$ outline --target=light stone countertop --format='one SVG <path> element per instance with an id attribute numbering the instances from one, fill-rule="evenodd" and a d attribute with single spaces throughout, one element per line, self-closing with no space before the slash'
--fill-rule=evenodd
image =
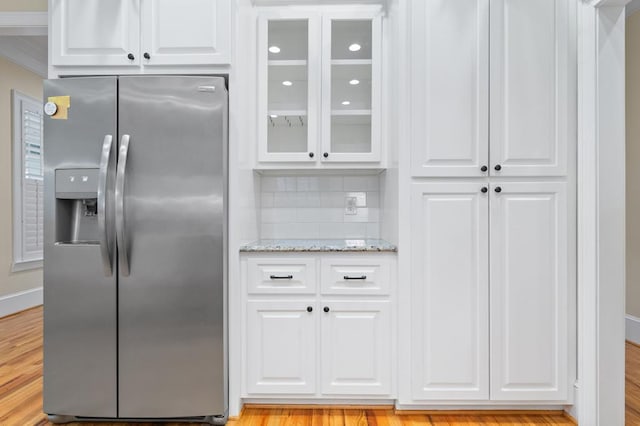
<path id="1" fill-rule="evenodd" d="M 397 252 L 397 246 L 381 239 L 348 239 L 344 240 L 332 239 L 263 239 L 241 246 L 240 252 L 345 252 Z"/>

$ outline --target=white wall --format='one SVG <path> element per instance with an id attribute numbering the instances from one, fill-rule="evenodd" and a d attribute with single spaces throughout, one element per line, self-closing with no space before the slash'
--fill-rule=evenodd
<path id="1" fill-rule="evenodd" d="M 13 257 L 12 235 L 13 233 L 12 178 L 12 117 L 11 90 L 14 89 L 38 99 L 42 99 L 42 79 L 38 75 L 0 57 L 0 212 L 0 297 L 6 295 L 42 286 L 42 269 L 16 273 L 11 272 Z"/>

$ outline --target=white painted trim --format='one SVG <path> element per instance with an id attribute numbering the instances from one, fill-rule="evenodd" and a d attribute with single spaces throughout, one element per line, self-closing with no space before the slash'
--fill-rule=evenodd
<path id="1" fill-rule="evenodd" d="M 578 134 L 578 312 L 578 357 L 579 399 L 577 405 L 578 422 L 585 425 L 624 425 L 624 312 L 625 268 L 624 264 L 625 236 L 625 177 L 624 170 L 625 148 L 625 101 L 624 84 L 625 60 L 624 7 L 630 0 L 597 0 L 593 1 L 579 1 Z"/>
<path id="2" fill-rule="evenodd" d="M 10 61 L 39 75 L 40 77 L 45 78 L 47 77 L 48 69 L 46 60 L 42 61 L 30 52 L 28 43 L 20 43 L 15 40 L 10 40 L 16 37 L 10 37 L 9 40 L 0 40 L 0 56 L 4 56 Z"/>
<path id="3" fill-rule="evenodd" d="M 48 12 L 0 12 L 0 35 L 47 35 L 48 19 Z"/>
<path id="4" fill-rule="evenodd" d="M 632 315 L 627 315 L 626 317 L 625 336 L 626 340 L 636 344 L 640 344 L 640 318 L 636 317 Z"/>
<path id="5" fill-rule="evenodd" d="M 440 410 L 447 411 L 454 410 L 458 411 L 471 410 L 540 410 L 545 411 L 552 410 L 556 410 L 560 411 L 564 409 L 564 405 L 542 405 L 539 401 L 528 405 L 522 402 L 515 402 L 510 404 L 505 402 L 489 404 L 479 404 L 475 401 L 474 404 L 461 404 L 459 401 L 450 405 L 443 405 L 439 400 L 438 403 L 433 405 L 415 404 L 396 404 L 395 408 L 399 411 L 406 410 L 418 410 L 422 411 L 427 410 L 431 411 Z"/>
<path id="6" fill-rule="evenodd" d="M 43 268 L 43 260 L 30 260 L 32 261 L 27 261 L 13 262 L 11 268 L 11 272 L 18 272 L 36 269 Z"/>
<path id="7" fill-rule="evenodd" d="M 0 297 L 0 318 L 43 304 L 43 286 L 31 289 L 14 293 Z"/>

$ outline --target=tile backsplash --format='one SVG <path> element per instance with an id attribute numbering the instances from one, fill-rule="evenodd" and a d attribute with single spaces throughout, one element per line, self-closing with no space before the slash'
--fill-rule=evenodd
<path id="1" fill-rule="evenodd" d="M 261 183 L 261 239 L 350 239 L 379 238 L 380 228 L 380 188 L 378 175 L 354 176 L 317 176 L 313 175 L 297 176 L 262 176 Z"/>

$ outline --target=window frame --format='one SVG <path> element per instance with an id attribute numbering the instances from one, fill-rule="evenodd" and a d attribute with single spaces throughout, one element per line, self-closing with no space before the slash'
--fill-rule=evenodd
<path id="1" fill-rule="evenodd" d="M 25 94 L 17 90 L 11 89 L 12 131 L 12 148 L 13 152 L 12 161 L 12 189 L 13 195 L 12 202 L 13 224 L 13 256 L 11 268 L 11 272 L 16 272 L 41 268 L 43 267 L 43 252 L 33 257 L 27 257 L 23 256 L 24 249 L 23 234 L 23 213 L 24 163 L 23 126 L 23 120 L 22 107 L 23 103 L 28 103 L 38 107 L 34 110 L 41 110 L 41 101 L 31 96 Z M 43 148 L 43 141 L 41 141 L 41 151 Z M 43 131 L 41 128 L 41 135 Z"/>

